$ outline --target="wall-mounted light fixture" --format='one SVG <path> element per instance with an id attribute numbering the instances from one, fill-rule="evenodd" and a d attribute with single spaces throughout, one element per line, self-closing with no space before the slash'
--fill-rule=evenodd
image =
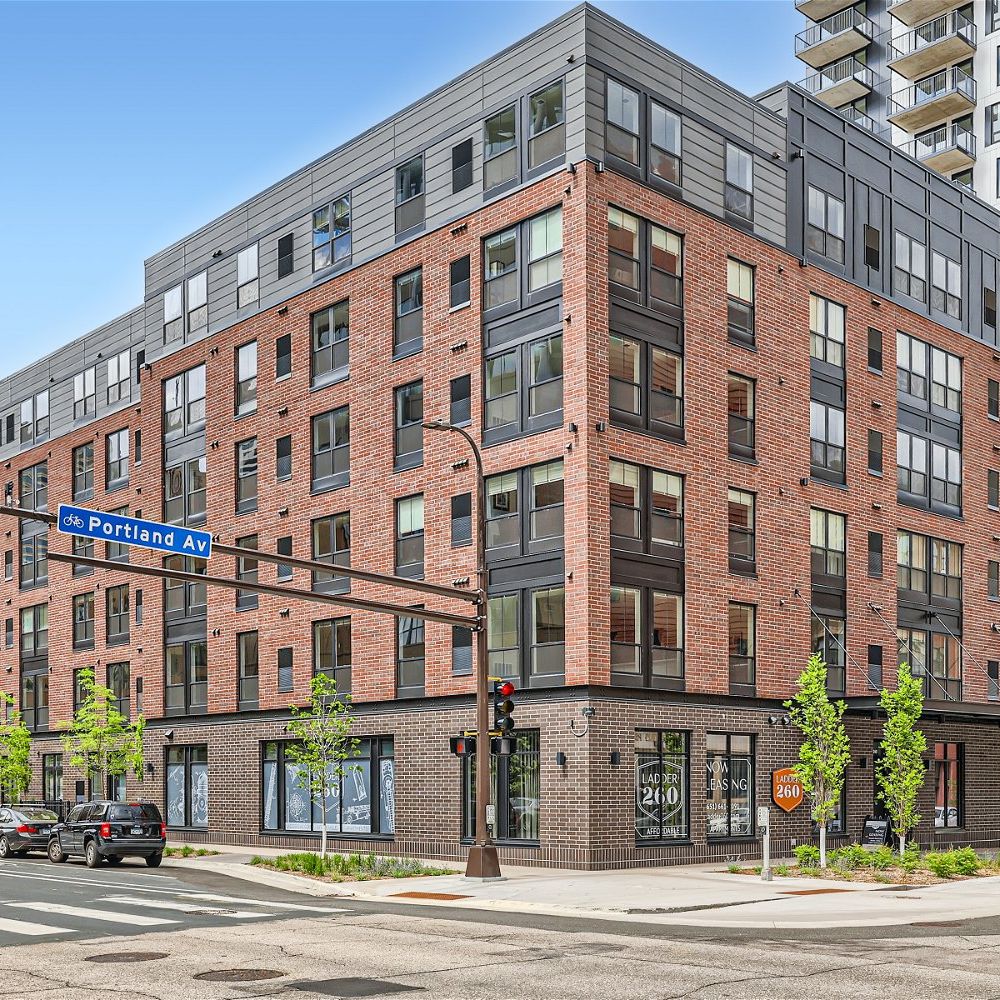
<path id="1" fill-rule="evenodd" d="M 621 755 L 619 751 L 611 751 L 609 755 L 609 762 L 611 766 L 615 767 L 620 765 L 621 761 Z"/>
<path id="2" fill-rule="evenodd" d="M 565 766 L 567 762 L 567 758 L 565 752 L 560 751 L 555 754 L 555 762 L 557 766 Z"/>
<path id="3" fill-rule="evenodd" d="M 589 730 L 590 721 L 596 714 L 596 709 L 590 705 L 586 705 L 581 710 L 581 714 L 586 721 L 582 730 L 577 732 L 575 720 L 571 719 L 569 727 L 573 735 L 578 738 L 585 736 Z"/>

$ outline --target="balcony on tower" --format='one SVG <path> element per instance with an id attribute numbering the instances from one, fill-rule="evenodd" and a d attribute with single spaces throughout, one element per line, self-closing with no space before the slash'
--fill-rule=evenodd
<path id="1" fill-rule="evenodd" d="M 936 17 L 941 14 L 963 5 L 963 0 L 889 0 L 887 8 L 888 12 L 904 24 L 911 27 Z"/>
<path id="2" fill-rule="evenodd" d="M 946 174 L 969 167 L 976 161 L 976 139 L 970 129 L 956 123 L 943 125 L 914 139 L 903 147 L 905 151 L 936 171 Z"/>
<path id="3" fill-rule="evenodd" d="M 834 14 L 852 6 L 850 0 L 795 0 L 795 6 L 797 10 L 811 20 L 818 22 L 823 20 Z"/>
<path id="4" fill-rule="evenodd" d="M 970 58 L 976 50 L 977 40 L 976 26 L 968 16 L 957 10 L 942 15 L 919 26 L 892 40 L 888 47 L 889 68 L 912 81 L 954 63 Z"/>
<path id="5" fill-rule="evenodd" d="M 865 48 L 875 36 L 875 26 L 870 20 L 854 8 L 849 8 L 807 28 L 795 36 L 795 52 L 797 57 L 815 69 L 819 69 Z"/>
<path id="6" fill-rule="evenodd" d="M 874 78 L 871 69 L 852 56 L 847 56 L 799 82 L 799 86 L 820 101 L 833 108 L 838 108 L 864 97 L 872 91 Z"/>
<path id="7" fill-rule="evenodd" d="M 946 119 L 966 114 L 976 105 L 976 81 L 968 72 L 957 66 L 953 66 L 892 94 L 889 100 L 888 119 L 891 123 L 911 133 L 919 131 Z"/>

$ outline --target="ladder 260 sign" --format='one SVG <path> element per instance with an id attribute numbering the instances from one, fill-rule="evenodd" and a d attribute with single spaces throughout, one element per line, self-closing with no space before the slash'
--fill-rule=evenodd
<path id="1" fill-rule="evenodd" d="M 795 772 L 794 768 L 784 768 L 772 771 L 772 797 L 775 804 L 788 814 L 801 804 L 803 800 L 803 791 L 801 783 Z"/>

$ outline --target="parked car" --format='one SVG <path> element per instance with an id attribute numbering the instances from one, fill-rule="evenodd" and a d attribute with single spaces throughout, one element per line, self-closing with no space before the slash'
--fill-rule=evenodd
<path id="1" fill-rule="evenodd" d="M 30 851 L 46 851 L 49 839 L 51 828 L 58 823 L 58 815 L 50 810 L 34 807 L 25 806 L 21 807 L 0 807 L 0 860 L 13 856 L 22 857 Z"/>
<path id="2" fill-rule="evenodd" d="M 88 867 L 96 868 L 104 858 L 111 864 L 118 864 L 126 857 L 143 857 L 150 868 L 160 866 L 166 843 L 166 828 L 156 804 L 150 803 L 127 803 L 104 801 L 93 801 L 75 806 L 65 820 L 52 828 L 47 845 L 47 852 L 50 862 L 63 863 L 71 856 L 83 856 Z"/>

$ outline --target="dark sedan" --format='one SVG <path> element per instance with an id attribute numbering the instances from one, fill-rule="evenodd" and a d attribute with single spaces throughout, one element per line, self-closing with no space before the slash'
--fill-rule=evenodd
<path id="1" fill-rule="evenodd" d="M 47 809 L 27 807 L 0 807 L 0 860 L 15 856 L 23 856 L 30 851 L 46 852 L 51 828 L 59 822 L 57 814 Z"/>

